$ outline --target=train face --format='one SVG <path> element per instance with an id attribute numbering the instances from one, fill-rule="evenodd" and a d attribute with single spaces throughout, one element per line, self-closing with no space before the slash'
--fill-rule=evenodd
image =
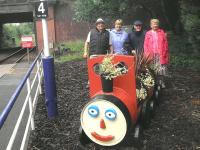
<path id="1" fill-rule="evenodd" d="M 124 138 L 127 132 L 128 128 L 127 120 L 125 115 L 123 111 L 116 105 L 114 103 L 102 98 L 98 98 L 94 100 L 89 102 L 84 108 L 81 115 L 81 125 L 84 131 L 89 138 L 94 142 L 100 145 L 107 146 L 112 146 L 117 144 L 121 142 Z"/>
<path id="2" fill-rule="evenodd" d="M 104 57 L 105 56 L 99 56 L 94 58 L 88 59 L 88 74 L 90 85 L 90 100 L 85 106 L 82 111 L 81 116 L 81 124 L 82 130 L 86 136 L 88 138 L 92 141 L 100 145 L 105 146 L 113 146 L 118 144 L 123 141 L 129 129 L 132 124 L 136 123 L 138 116 L 139 111 L 137 105 L 136 94 L 135 71 L 134 69 L 135 65 L 135 59 L 133 56 L 129 56 L 116 55 L 114 58 L 114 63 L 119 62 L 125 64 L 128 69 L 128 73 L 113 79 L 113 92 L 104 92 L 102 89 L 102 85 L 100 75 L 95 72 L 95 66 L 101 63 Z"/>

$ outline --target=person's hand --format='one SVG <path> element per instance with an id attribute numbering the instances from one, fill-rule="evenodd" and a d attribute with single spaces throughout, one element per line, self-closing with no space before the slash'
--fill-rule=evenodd
<path id="1" fill-rule="evenodd" d="M 88 57 L 87 53 L 84 53 L 83 56 L 83 58 L 87 58 Z"/>
<path id="2" fill-rule="evenodd" d="M 136 55 L 136 50 L 133 50 L 131 51 L 133 55 Z"/>

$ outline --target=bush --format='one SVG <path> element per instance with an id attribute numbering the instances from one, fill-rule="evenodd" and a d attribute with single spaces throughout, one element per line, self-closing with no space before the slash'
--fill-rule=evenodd
<path id="1" fill-rule="evenodd" d="M 186 36 L 179 37 L 181 36 L 178 36 L 172 35 L 169 40 L 170 52 L 170 65 L 174 67 L 180 67 L 189 68 L 193 70 L 200 70 L 200 57 L 199 55 L 195 55 L 195 53 L 193 53 L 193 50 L 190 44 L 185 37 Z"/>

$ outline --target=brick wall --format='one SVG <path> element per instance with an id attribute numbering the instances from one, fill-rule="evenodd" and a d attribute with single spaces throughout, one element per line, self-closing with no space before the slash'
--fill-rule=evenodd
<path id="1" fill-rule="evenodd" d="M 88 24 L 84 23 L 80 23 L 73 21 L 73 15 L 74 13 L 71 7 L 72 7 L 72 5 L 64 4 L 60 5 L 56 5 L 55 10 L 55 20 L 56 38 L 56 42 L 64 42 L 69 40 L 84 39 L 85 39 L 89 30 L 89 28 Z"/>
<path id="2" fill-rule="evenodd" d="M 53 48 L 56 40 L 55 37 L 55 24 L 54 15 L 54 11 L 53 7 L 49 7 L 48 11 L 48 15 L 49 15 L 47 19 L 48 31 L 48 32 L 49 48 Z M 39 50 L 43 48 L 43 35 L 42 22 L 43 21 L 40 20 L 36 21 L 36 30 L 37 38 L 38 48 Z"/>
<path id="3" fill-rule="evenodd" d="M 74 21 L 73 20 L 73 14 L 74 14 L 71 8 L 72 6 L 68 4 L 64 3 L 66 4 L 58 4 L 53 7 L 54 6 L 49 7 L 49 15 L 47 19 L 48 23 L 48 31 L 49 45 L 50 49 L 51 47 L 55 47 L 55 44 L 58 43 L 65 42 L 73 40 L 84 39 L 85 41 L 88 32 L 89 30 L 89 25 L 85 23 L 78 23 Z M 42 27 L 42 23 L 39 19 L 37 22 L 36 20 L 36 26 L 37 38 L 38 48 L 41 49 L 43 48 L 43 38 Z"/>

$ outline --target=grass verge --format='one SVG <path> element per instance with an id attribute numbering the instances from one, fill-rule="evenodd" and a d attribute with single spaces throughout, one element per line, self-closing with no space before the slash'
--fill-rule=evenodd
<path id="1" fill-rule="evenodd" d="M 59 63 L 63 63 L 69 61 L 81 60 L 83 59 L 82 55 L 83 57 L 83 53 L 84 41 L 80 40 L 76 40 L 78 41 L 71 41 L 63 43 L 61 43 L 58 45 L 60 48 L 62 52 L 60 52 L 64 54 L 58 57 L 55 57 L 55 62 Z M 66 49 L 67 49 L 69 50 L 65 52 Z"/>

